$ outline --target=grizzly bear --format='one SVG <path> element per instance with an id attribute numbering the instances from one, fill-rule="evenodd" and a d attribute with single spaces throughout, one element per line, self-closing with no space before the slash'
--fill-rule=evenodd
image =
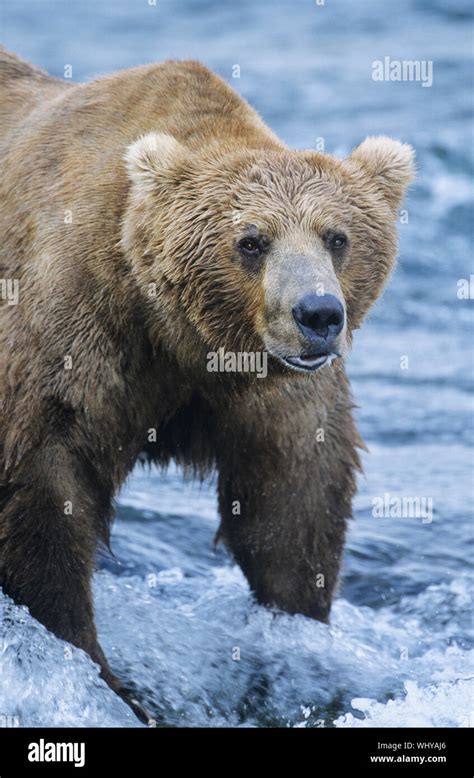
<path id="1" fill-rule="evenodd" d="M 97 640 L 90 583 L 98 548 L 108 548 L 114 496 L 142 454 L 162 466 L 172 460 L 200 476 L 218 470 L 219 535 L 243 570 L 258 603 L 327 622 L 337 581 L 362 444 L 352 418 L 352 401 L 344 364 L 353 333 L 379 296 L 395 261 L 398 209 L 413 172 L 413 149 L 387 137 L 368 137 L 344 160 L 310 150 L 290 150 L 228 85 L 197 61 L 172 61 L 121 71 L 82 85 L 56 79 L 3 50 L 0 54 L 1 241 L 0 246 L 0 582 L 4 591 L 61 638 L 85 650 L 100 667 L 103 678 L 143 717 L 141 706 L 112 673 Z M 229 355 L 261 355 L 235 370 L 224 358 Z"/>

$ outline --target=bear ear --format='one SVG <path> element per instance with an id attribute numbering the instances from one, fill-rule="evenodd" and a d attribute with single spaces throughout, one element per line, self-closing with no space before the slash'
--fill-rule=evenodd
<path id="1" fill-rule="evenodd" d="M 356 162 L 366 170 L 383 194 L 392 209 L 396 210 L 401 202 L 408 186 L 415 176 L 414 150 L 411 146 L 385 136 L 367 137 L 351 154 L 350 159 Z"/>
<path id="2" fill-rule="evenodd" d="M 186 158 L 187 152 L 184 146 L 171 135 L 157 132 L 152 132 L 141 137 L 129 146 L 124 157 L 131 180 L 143 189 L 151 190 L 155 187 L 162 174 L 170 170 L 179 162 Z"/>

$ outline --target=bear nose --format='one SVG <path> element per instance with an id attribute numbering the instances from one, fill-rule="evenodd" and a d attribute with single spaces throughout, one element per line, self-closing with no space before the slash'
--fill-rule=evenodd
<path id="1" fill-rule="evenodd" d="M 315 293 L 308 293 L 299 300 L 297 304 L 293 306 L 292 310 L 293 316 L 301 332 L 307 337 L 314 338 L 314 336 L 333 341 L 339 334 L 343 328 L 344 322 L 344 309 L 341 303 L 335 296 L 330 294 L 322 295 L 318 295 Z"/>

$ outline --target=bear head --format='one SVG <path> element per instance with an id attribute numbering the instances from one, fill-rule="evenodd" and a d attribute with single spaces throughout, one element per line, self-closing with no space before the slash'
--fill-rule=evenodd
<path id="1" fill-rule="evenodd" d="M 401 202 L 414 171 L 412 147 L 386 137 L 369 137 L 344 160 L 317 152 L 218 145 L 195 152 L 170 135 L 156 132 L 140 138 L 129 147 L 125 156 L 132 185 L 123 225 L 122 246 L 139 284 L 152 336 L 188 364 L 202 359 L 203 353 L 218 350 L 245 352 L 266 350 L 276 371 L 312 372 L 348 350 L 352 334 L 380 294 L 394 264 L 397 248 L 396 226 Z"/>

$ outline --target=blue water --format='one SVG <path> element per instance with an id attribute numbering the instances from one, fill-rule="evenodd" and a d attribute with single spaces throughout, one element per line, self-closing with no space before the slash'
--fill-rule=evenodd
<path id="1" fill-rule="evenodd" d="M 342 156 L 369 134 L 386 133 L 410 142 L 416 149 L 419 173 L 406 204 L 408 222 L 400 224 L 400 261 L 390 286 L 356 339 L 349 365 L 360 428 L 368 448 L 347 545 L 342 586 L 334 606 L 331 626 L 271 612 L 253 604 L 245 579 L 223 550 L 213 553 L 212 540 L 217 525 L 215 487 L 184 485 L 179 472 L 136 471 L 120 496 L 112 546 L 117 559 L 103 562 L 94 583 L 99 637 L 116 673 L 134 684 L 161 724 L 181 726 L 468 726 L 472 702 L 472 651 L 470 581 L 473 490 L 473 299 L 458 299 L 458 281 L 472 274 L 472 133 L 469 113 L 471 4 L 466 0 L 400 0 L 395 4 L 373 0 L 326 0 L 324 7 L 312 2 L 158 0 L 157 8 L 135 0 L 75 3 L 4 0 L 1 21 L 3 44 L 58 76 L 71 63 L 74 80 L 85 80 L 114 69 L 167 58 L 199 58 L 231 82 L 285 141 L 297 148 L 314 146 L 323 137 L 326 151 Z M 0 714 L 14 716 L 20 726 L 139 726 L 130 710 L 103 684 L 89 657 L 56 639 L 23 610 L 0 596 L 4 640 L 0 645 Z M 385 58 L 433 60 L 434 85 L 427 89 L 419 83 L 373 82 L 370 63 Z M 372 517 L 372 499 L 385 494 L 433 499 L 433 519 Z M 232 66 L 240 64 L 240 78 L 232 78 Z"/>

